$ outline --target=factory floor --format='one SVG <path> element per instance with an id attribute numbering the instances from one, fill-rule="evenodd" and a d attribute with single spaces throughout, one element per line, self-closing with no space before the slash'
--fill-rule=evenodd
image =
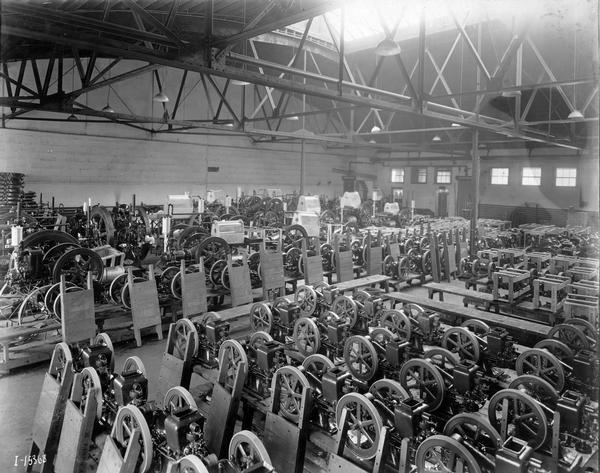
<path id="1" fill-rule="evenodd" d="M 19 369 L 0 377 L 0 471 L 9 473 L 26 471 L 23 467 L 23 457 L 30 454 L 32 428 L 44 377 L 49 363 L 40 364 Z M 116 370 L 120 369 L 127 357 L 135 355 L 142 359 L 149 377 L 149 396 L 152 400 L 157 389 L 158 375 L 166 340 L 160 341 L 156 340 L 156 335 L 150 335 L 143 340 L 143 347 L 136 347 L 134 340 L 127 342 L 116 344 L 115 349 L 116 360 L 115 364 Z M 403 286 L 403 290 L 420 296 L 427 297 L 427 288 L 416 286 L 407 287 Z M 447 294 L 446 301 L 455 304 L 462 304 L 462 297 Z M 192 380 L 191 392 L 198 388 L 199 381 L 195 375 Z M 463 281 L 453 281 L 452 283 L 463 286 Z M 34 471 L 39 471 L 39 467 L 34 467 Z M 15 466 L 16 459 L 20 465 Z"/>

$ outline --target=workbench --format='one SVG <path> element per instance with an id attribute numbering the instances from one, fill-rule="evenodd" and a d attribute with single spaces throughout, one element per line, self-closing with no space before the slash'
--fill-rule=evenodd
<path id="1" fill-rule="evenodd" d="M 473 319 L 478 319 L 492 326 L 500 327 L 506 329 L 513 338 L 520 343 L 528 346 L 532 346 L 539 341 L 546 337 L 551 328 L 549 325 L 545 325 L 520 318 L 501 314 L 497 314 L 441 301 L 437 301 L 408 293 L 400 292 L 390 292 L 381 296 L 385 299 L 391 300 L 394 306 L 396 303 L 409 304 L 416 304 L 424 308 L 439 312 L 443 321 L 451 325 L 460 325 L 463 321 Z"/>

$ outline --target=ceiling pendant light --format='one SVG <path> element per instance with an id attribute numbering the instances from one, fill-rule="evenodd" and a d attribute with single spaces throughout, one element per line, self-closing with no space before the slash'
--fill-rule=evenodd
<path id="1" fill-rule="evenodd" d="M 568 119 L 576 120 L 585 118 L 581 111 L 577 110 L 573 110 L 568 116 Z"/>
<path id="2" fill-rule="evenodd" d="M 168 96 L 161 90 L 153 97 L 153 101 L 160 103 L 165 103 L 169 102 L 169 100 Z"/>
<path id="3" fill-rule="evenodd" d="M 243 80 L 235 79 L 233 79 L 230 81 L 232 85 L 244 86 L 252 84 L 250 82 Z"/>
<path id="4" fill-rule="evenodd" d="M 433 142 L 441 142 L 442 140 L 440 136 L 436 134 L 432 139 Z"/>
<path id="5" fill-rule="evenodd" d="M 108 102 L 107 103 L 102 109 L 103 112 L 110 113 L 115 113 L 115 110 L 110 106 Z"/>
<path id="6" fill-rule="evenodd" d="M 395 41 L 388 37 L 386 37 L 376 46 L 375 50 L 375 54 L 379 56 L 392 56 L 397 55 L 401 53 L 401 49 L 399 45 Z"/>
<path id="7" fill-rule="evenodd" d="M 375 125 L 371 128 L 371 133 L 377 133 L 381 132 L 381 128 L 379 126 Z"/>
<path id="8" fill-rule="evenodd" d="M 73 113 L 71 113 L 67 118 L 68 121 L 78 121 L 78 117 Z"/>
<path id="9" fill-rule="evenodd" d="M 287 120 L 292 121 L 298 121 L 299 119 L 298 115 L 292 115 L 284 118 Z"/>

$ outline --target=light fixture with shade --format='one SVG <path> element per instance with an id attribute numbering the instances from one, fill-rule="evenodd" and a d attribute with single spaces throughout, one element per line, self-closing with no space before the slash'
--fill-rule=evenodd
<path id="1" fill-rule="evenodd" d="M 115 113 L 115 110 L 110 106 L 108 102 L 107 103 L 102 109 L 103 112 L 110 113 Z"/>
<path id="2" fill-rule="evenodd" d="M 505 98 L 515 98 L 522 95 L 521 91 L 519 90 L 507 90 L 501 92 L 501 96 Z"/>
<path id="3" fill-rule="evenodd" d="M 371 128 L 371 133 L 377 133 L 381 132 L 381 128 L 379 126 L 375 125 Z"/>
<path id="4" fill-rule="evenodd" d="M 232 85 L 244 86 L 252 84 L 248 81 L 236 79 L 233 79 L 230 81 Z"/>
<path id="5" fill-rule="evenodd" d="M 397 55 L 401 53 L 401 49 L 399 45 L 392 39 L 388 37 L 386 37 L 376 46 L 375 50 L 375 54 L 379 56 L 392 56 Z"/>
<path id="6" fill-rule="evenodd" d="M 442 141 L 441 137 L 440 136 L 436 134 L 432 139 L 433 142 L 438 142 Z"/>
<path id="7" fill-rule="evenodd" d="M 578 110 L 574 110 L 568 115 L 568 119 L 576 120 L 585 118 L 584 117 L 584 115 Z"/>
<path id="8" fill-rule="evenodd" d="M 71 113 L 67 118 L 68 121 L 78 121 L 78 117 L 73 113 Z"/>
<path id="9" fill-rule="evenodd" d="M 161 90 L 153 97 L 153 101 L 156 102 L 161 103 L 165 103 L 169 102 L 169 99 L 167 95 Z"/>
<path id="10" fill-rule="evenodd" d="M 299 119 L 300 118 L 296 115 L 292 115 L 284 118 L 287 120 L 292 121 L 298 121 Z"/>
<path id="11" fill-rule="evenodd" d="M 373 139 L 372 139 L 368 141 L 370 142 L 368 143 L 373 144 L 377 144 L 377 142 Z"/>
<path id="12" fill-rule="evenodd" d="M 452 124 L 451 122 L 451 127 L 460 127 L 463 125 L 454 122 Z"/>

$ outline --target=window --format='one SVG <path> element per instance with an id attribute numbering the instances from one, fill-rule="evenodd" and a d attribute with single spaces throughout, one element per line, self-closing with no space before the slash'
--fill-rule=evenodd
<path id="1" fill-rule="evenodd" d="M 522 173 L 522 185 L 527 186 L 539 186 L 541 183 L 541 168 L 537 167 L 524 167 Z"/>
<path id="2" fill-rule="evenodd" d="M 436 171 L 436 181 L 434 181 L 438 184 L 446 184 L 451 183 L 451 170 L 445 169 L 439 169 L 437 170 Z"/>
<path id="3" fill-rule="evenodd" d="M 509 168 L 491 168 L 491 184 L 498 185 L 508 185 Z"/>
<path id="4" fill-rule="evenodd" d="M 556 168 L 556 181 L 555 185 L 558 187 L 576 187 L 576 182 L 577 168 Z"/>
<path id="5" fill-rule="evenodd" d="M 427 168 L 412 168 L 412 183 L 417 183 L 421 184 L 422 183 L 427 183 Z"/>
<path id="6" fill-rule="evenodd" d="M 402 168 L 399 169 L 397 168 L 391 170 L 391 182 L 396 183 L 403 183 L 404 181 L 404 169 Z"/>
<path id="7" fill-rule="evenodd" d="M 392 200 L 395 202 L 399 202 L 402 206 L 403 194 L 403 189 L 401 188 L 392 188 Z"/>

